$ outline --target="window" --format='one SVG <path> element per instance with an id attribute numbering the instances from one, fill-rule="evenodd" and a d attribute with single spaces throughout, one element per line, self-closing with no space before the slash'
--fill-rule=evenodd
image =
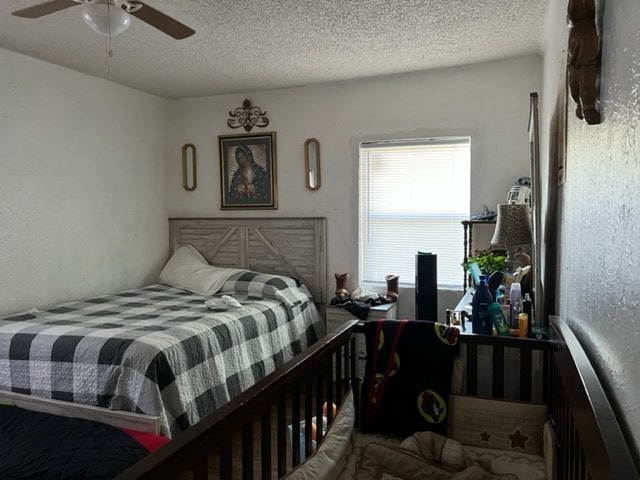
<path id="1" fill-rule="evenodd" d="M 444 137 L 440 138 L 364 143 L 360 144 L 360 237 L 359 260 L 361 284 L 384 283 L 385 274 L 398 274 L 401 286 L 415 286 L 415 254 L 419 251 L 437 253 L 439 288 L 461 288 L 463 275 L 461 264 L 464 256 L 462 220 L 470 218 L 470 137 Z"/>

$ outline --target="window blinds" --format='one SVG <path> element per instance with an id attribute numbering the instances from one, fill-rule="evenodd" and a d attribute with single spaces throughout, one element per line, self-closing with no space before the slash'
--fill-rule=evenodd
<path id="1" fill-rule="evenodd" d="M 470 137 L 445 137 L 418 140 L 362 143 L 360 147 L 360 240 L 359 253 L 360 277 L 363 284 L 384 283 L 385 274 L 398 274 L 402 285 L 413 286 L 415 281 L 415 254 L 419 251 L 436 253 L 438 262 L 438 287 L 462 287 L 462 261 L 464 256 L 462 220 L 469 218 L 470 192 Z"/>

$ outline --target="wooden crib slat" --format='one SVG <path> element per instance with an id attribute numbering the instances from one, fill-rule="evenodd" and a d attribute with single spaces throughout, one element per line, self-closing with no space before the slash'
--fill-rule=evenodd
<path id="1" fill-rule="evenodd" d="M 581 478 L 582 473 L 580 469 L 580 454 L 582 449 L 578 447 L 580 444 L 574 422 L 572 420 L 571 425 L 571 435 L 572 439 L 571 444 L 571 451 L 570 455 L 572 460 L 570 469 L 573 473 L 573 478 L 577 480 Z"/>
<path id="2" fill-rule="evenodd" d="M 559 393 L 559 404 L 560 408 L 558 422 L 558 429 L 557 431 L 560 445 L 566 445 L 567 413 L 567 408 L 564 389 L 561 389 Z M 567 452 L 566 448 L 561 448 L 559 458 L 559 465 L 561 473 L 560 478 L 566 478 L 567 474 Z"/>
<path id="3" fill-rule="evenodd" d="M 532 395 L 532 350 L 524 348 L 520 350 L 520 400 L 525 401 L 531 401 Z"/>
<path id="4" fill-rule="evenodd" d="M 308 378 L 305 384 L 304 416 L 305 424 L 306 425 L 304 435 L 305 458 L 312 454 L 312 445 L 311 430 L 310 426 L 312 421 L 313 395 L 313 378 Z"/>
<path id="5" fill-rule="evenodd" d="M 300 414 L 301 403 L 300 399 L 301 393 L 301 389 L 297 386 L 292 389 L 292 398 L 291 402 L 292 406 L 292 411 L 291 415 L 292 419 L 292 439 L 299 439 L 301 431 L 300 426 L 301 417 Z M 292 441 L 292 463 L 294 467 L 299 464 L 301 460 L 300 443 L 299 441 Z"/>
<path id="6" fill-rule="evenodd" d="M 344 345 L 345 355 L 349 360 L 347 364 L 349 369 L 348 377 L 351 379 L 355 405 L 360 405 L 361 394 L 360 391 L 360 381 L 357 372 L 358 358 L 356 346 L 356 339 L 353 335 L 350 340 Z M 356 408 L 356 417 L 355 419 L 356 425 L 360 425 L 360 408 Z"/>
<path id="7" fill-rule="evenodd" d="M 466 344 L 466 392 L 469 395 L 477 395 L 477 344 Z"/>
<path id="8" fill-rule="evenodd" d="M 286 459 L 286 449 L 287 445 L 286 436 L 287 423 L 286 414 L 287 399 L 284 396 L 278 400 L 277 405 L 277 459 L 278 477 L 284 476 L 287 470 Z"/>
<path id="9" fill-rule="evenodd" d="M 326 401 L 328 406 L 327 409 L 327 425 L 331 423 L 333 419 L 333 409 L 328 407 L 334 403 L 334 398 L 333 394 L 334 390 L 333 379 L 333 358 L 329 358 L 327 365 L 326 386 Z"/>
<path id="10" fill-rule="evenodd" d="M 193 475 L 194 480 L 207 480 L 208 476 L 208 461 L 206 456 L 202 456 L 204 457 L 200 457 L 194 468 L 194 477 Z"/>
<path id="11" fill-rule="evenodd" d="M 493 397 L 497 399 L 504 398 L 504 358 L 505 352 L 504 347 L 497 345 L 493 345 L 493 365 L 492 369 L 493 373 Z"/>
<path id="12" fill-rule="evenodd" d="M 336 398 L 342 398 L 343 390 L 342 391 L 343 384 L 342 380 L 346 377 L 345 372 L 343 372 L 343 357 L 340 350 L 335 356 L 336 358 L 335 372 L 336 371 Z"/>
<path id="13" fill-rule="evenodd" d="M 586 465 L 586 458 L 583 450 L 581 450 L 580 455 L 580 478 L 587 478 Z"/>
<path id="14" fill-rule="evenodd" d="M 572 416 L 568 416 L 567 429 L 567 433 L 566 437 L 569 439 L 567 447 L 567 470 L 569 474 L 567 478 L 571 480 L 575 480 L 575 473 L 573 467 L 575 460 L 575 456 L 576 441 L 575 428 L 574 421 Z"/>
<path id="15" fill-rule="evenodd" d="M 223 480 L 231 480 L 233 477 L 233 457 L 232 440 L 230 436 L 228 436 L 221 442 L 219 452 L 220 478 Z M 200 472 L 194 472 L 194 480 L 207 480 L 207 471 L 204 472 L 204 476 L 201 476 L 203 472 L 199 471 Z"/>
<path id="16" fill-rule="evenodd" d="M 543 391 L 542 402 L 548 402 L 549 398 L 550 384 L 551 386 L 549 371 L 550 373 L 551 353 L 548 351 L 543 351 L 543 379 L 547 379 L 547 381 L 543 380 L 542 385 Z"/>
<path id="17" fill-rule="evenodd" d="M 270 480 L 272 471 L 271 448 L 272 429 L 271 428 L 272 420 L 270 408 L 262 412 L 260 421 L 261 427 L 261 457 L 262 479 L 265 480 Z"/>
<path id="18" fill-rule="evenodd" d="M 322 371 L 318 371 L 316 377 L 315 400 L 315 410 L 316 436 L 315 440 L 319 443 L 322 439 L 323 427 L 323 416 L 322 407 L 324 391 L 324 383 L 322 373 Z"/>
<path id="19" fill-rule="evenodd" d="M 250 423 L 242 429 L 242 476 L 243 480 L 252 480 L 254 472 L 253 443 L 254 443 L 253 427 L 253 423 Z"/>

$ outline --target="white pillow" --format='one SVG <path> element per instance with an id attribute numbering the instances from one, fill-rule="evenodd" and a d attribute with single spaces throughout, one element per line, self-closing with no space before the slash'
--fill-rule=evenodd
<path id="1" fill-rule="evenodd" d="M 225 281 L 233 275 L 244 270 L 238 269 L 226 268 L 209 265 L 201 253 L 191 245 L 186 244 L 177 247 L 171 257 L 162 270 L 159 277 L 159 282 L 200 294 L 205 295 L 212 295 L 222 288 Z"/>

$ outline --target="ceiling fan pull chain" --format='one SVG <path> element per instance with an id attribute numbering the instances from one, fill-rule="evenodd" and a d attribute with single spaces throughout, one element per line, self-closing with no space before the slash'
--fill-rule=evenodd
<path id="1" fill-rule="evenodd" d="M 111 4 L 107 2 L 107 8 L 108 28 L 107 45 L 106 74 L 109 75 L 110 73 L 110 62 L 113 55 L 111 40 L 111 15 L 110 8 Z"/>
<path id="2" fill-rule="evenodd" d="M 110 35 L 106 37 L 106 59 L 105 72 L 108 76 L 110 73 L 110 68 L 111 58 L 113 57 L 113 53 L 111 45 L 111 35 Z"/>
<path id="3" fill-rule="evenodd" d="M 110 36 L 107 40 L 106 51 L 107 56 L 105 70 L 105 72 L 108 76 L 110 73 L 110 64 L 111 59 L 113 56 L 113 52 L 111 48 L 111 41 Z"/>

